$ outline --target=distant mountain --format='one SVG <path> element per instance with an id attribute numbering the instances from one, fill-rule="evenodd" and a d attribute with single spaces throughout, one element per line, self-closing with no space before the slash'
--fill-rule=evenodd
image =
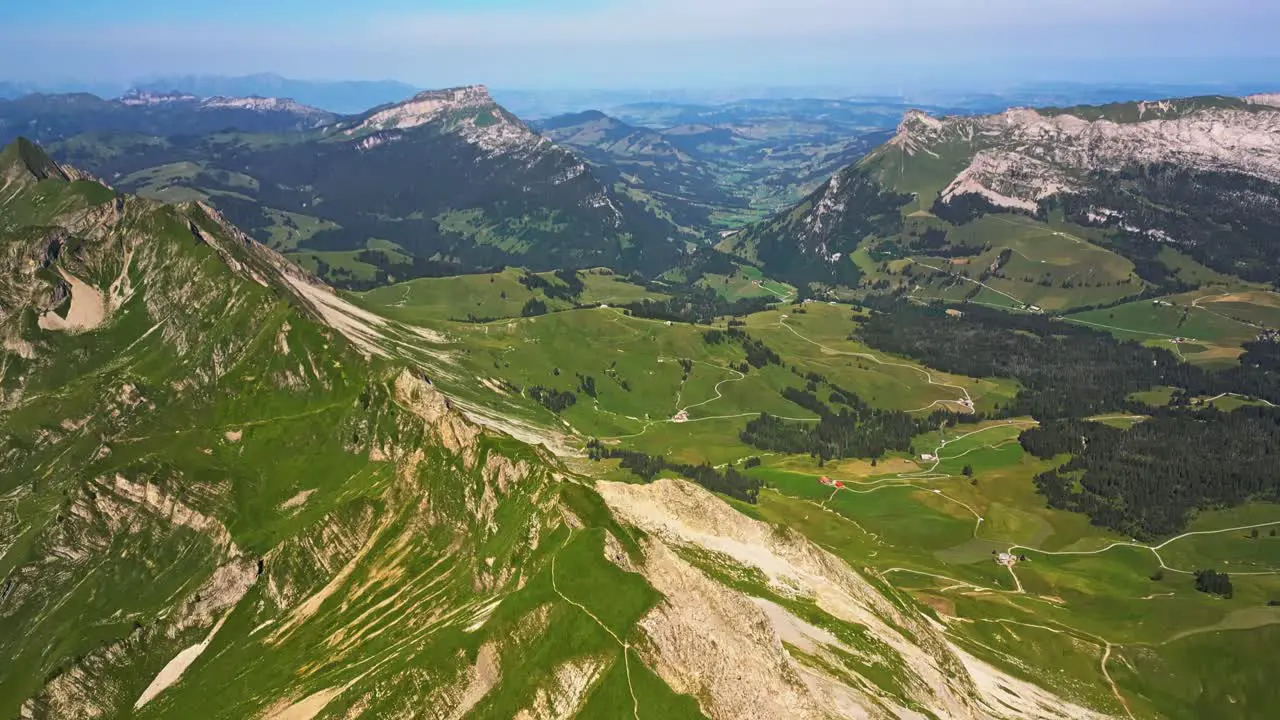
<path id="1" fill-rule="evenodd" d="M 378 281 L 349 274 L 351 264 L 396 277 L 444 274 L 511 264 L 543 269 L 607 266 L 629 270 L 662 267 L 678 252 L 674 227 L 602 183 L 578 157 L 537 134 L 492 100 L 485 88 L 479 86 L 421 93 L 404 102 L 386 105 L 308 131 L 273 134 L 184 136 L 160 140 L 121 136 L 67 142 L 54 148 L 59 156 L 112 179 L 122 187 L 167 200 L 205 198 L 245 230 L 276 247 L 295 252 L 316 251 L 329 279 L 351 285 Z"/>
<path id="2" fill-rule="evenodd" d="M 733 195 L 732 189 L 721 183 L 716 166 L 700 154 L 691 154 L 681 149 L 662 133 L 648 128 L 633 127 L 596 110 L 549 119 L 534 126 L 545 136 L 580 153 L 621 191 L 661 208 L 660 212 L 692 235 L 701 234 L 712 222 L 711 214 L 717 210 L 747 210 L 748 202 Z"/>
<path id="3" fill-rule="evenodd" d="M 127 133 L 162 136 L 207 133 L 230 129 L 246 132 L 278 132 L 308 129 L 336 121 L 336 115 L 286 99 L 255 97 L 218 97 L 203 99 L 188 94 L 133 91 L 118 99 L 106 100 L 90 94 L 28 95 L 13 100 L 0 100 L 0 142 L 8 142 L 20 136 L 46 143 L 59 141 L 84 133 Z"/>
<path id="4" fill-rule="evenodd" d="M 419 88 L 402 82 L 386 80 L 376 81 L 315 81 L 288 79 L 275 74 L 265 73 L 237 77 L 219 76 L 181 76 L 157 78 L 139 82 L 134 85 L 135 90 L 161 93 L 175 91 L 195 95 L 201 98 L 220 96 L 231 97 L 259 96 L 292 98 L 301 103 L 339 114 L 355 114 L 379 105 L 400 101 L 418 92 Z"/>
<path id="5" fill-rule="evenodd" d="M 921 111 L 908 112 L 894 137 L 859 163 L 845 169 L 801 203 L 733 239 L 731 249 L 798 279 L 857 280 L 848 259 L 854 250 L 878 238 L 900 247 L 915 240 L 902 234 L 904 216 L 945 234 L 984 215 L 1005 213 L 1088 228 L 1095 241 L 1133 261 L 1144 280 L 1156 285 L 1178 286 L 1177 270 L 1161 252 L 1167 248 L 1220 272 L 1255 281 L 1280 284 L 1280 113 L 1275 95 L 1240 98 L 1213 96 L 1154 102 L 1136 102 L 1042 110 L 1014 109 L 996 115 L 937 118 Z"/>
<path id="6" fill-rule="evenodd" d="M 611 113 L 625 122 L 635 125 L 658 128 L 667 128 L 684 125 L 725 127 L 776 135 L 787 132 L 812 136 L 816 131 L 837 134 L 862 133 L 893 128 L 906 110 L 919 107 L 898 99 L 844 100 L 835 99 L 792 98 L 788 99 L 749 99 L 720 104 L 703 105 L 666 102 L 640 102 L 613 108 Z M 930 112 L 947 112 L 950 108 L 926 106 Z"/>
<path id="7" fill-rule="evenodd" d="M 626 192 L 653 206 L 691 234 L 706 234 L 710 228 L 735 228 L 745 220 L 766 215 L 801 198 L 842 166 L 855 161 L 882 140 L 882 135 L 867 130 L 846 117 L 839 121 L 819 112 L 806 118 L 798 109 L 792 114 L 777 114 L 775 101 L 752 101 L 743 105 L 757 108 L 751 113 L 722 107 L 699 108 L 652 103 L 631 107 L 634 113 L 650 122 L 660 119 L 682 123 L 673 125 L 634 125 L 596 110 L 561 116 L 536 124 L 542 134 L 581 153 Z M 826 101 L 804 101 L 826 106 Z"/>
<path id="8" fill-rule="evenodd" d="M 971 114 L 996 114 L 1014 107 L 1074 107 L 1139 102 L 1153 102 L 1172 97 L 1198 97 L 1211 95 L 1244 96 L 1256 93 L 1267 86 L 1254 83 L 1210 83 L 1188 84 L 1156 83 L 1132 83 L 1120 84 L 1098 83 L 1042 82 L 1025 84 L 999 90 L 969 91 L 950 89 L 910 94 L 909 101 L 923 107 L 940 106 Z"/>

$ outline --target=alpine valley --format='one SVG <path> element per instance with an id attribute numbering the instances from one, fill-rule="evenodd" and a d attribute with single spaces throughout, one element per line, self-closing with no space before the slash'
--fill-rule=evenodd
<path id="1" fill-rule="evenodd" d="M 759 100 L 712 105 L 633 104 L 524 122 L 473 86 L 433 91 L 345 116 L 274 97 L 209 97 L 151 87 L 109 101 L 86 95 L 29 95 L 0 103 L 0 659 L 0 715 L 23 718 L 974 718 L 1260 718 L 1280 715 L 1273 659 L 1280 631 L 1280 96 L 1208 97 L 972 114 L 869 100 Z"/>

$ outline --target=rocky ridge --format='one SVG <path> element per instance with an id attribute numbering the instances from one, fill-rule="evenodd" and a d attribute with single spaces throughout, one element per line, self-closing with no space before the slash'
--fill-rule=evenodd
<path id="1" fill-rule="evenodd" d="M 490 157 L 505 155 L 532 155 L 541 149 L 549 149 L 552 143 L 532 131 L 493 100 L 485 86 L 477 85 L 441 90 L 425 91 L 402 103 L 374 110 L 341 132 L 348 136 L 365 136 L 376 132 L 376 137 L 363 140 L 366 144 L 381 144 L 403 138 L 402 131 L 437 124 L 483 150 Z"/>
<path id="2" fill-rule="evenodd" d="M 202 110 L 241 110 L 266 113 L 286 113 L 313 120 L 318 125 L 332 121 L 333 115 L 325 111 L 299 103 L 287 98 L 263 97 L 228 97 L 218 96 L 202 99 L 192 94 L 179 92 L 156 92 L 133 90 L 116 100 L 119 104 L 130 107 L 147 107 L 185 105 Z"/>
<path id="3" fill-rule="evenodd" d="M 962 194 L 978 194 L 998 207 L 1034 211 L 1040 199 L 1080 189 L 1091 171 L 1116 172 L 1129 165 L 1167 163 L 1199 170 L 1237 173 L 1272 182 L 1280 181 L 1280 111 L 1259 95 L 1248 103 L 1226 104 L 1173 101 L 1133 104 L 1125 109 L 1128 118 L 1094 117 L 1080 108 L 1055 113 L 1019 107 L 993 116 L 934 118 L 919 112 L 908 113 L 890 144 L 908 155 L 939 155 L 939 146 L 969 146 L 974 152 L 968 166 L 940 193 L 944 202 Z"/>

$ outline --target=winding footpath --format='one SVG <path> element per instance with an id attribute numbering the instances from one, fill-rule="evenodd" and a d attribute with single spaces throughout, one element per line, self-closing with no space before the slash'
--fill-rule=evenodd
<path id="1" fill-rule="evenodd" d="M 558 587 L 556 580 L 556 562 L 558 552 L 551 557 L 551 579 L 554 592 L 567 603 L 579 609 L 589 617 L 607 633 L 621 646 L 622 650 L 628 686 L 633 704 L 633 714 L 634 720 L 639 720 L 638 700 L 633 686 L 629 662 L 630 644 L 620 639 L 613 631 L 585 606 L 567 597 Z M 574 529 L 571 527 L 562 548 L 567 547 L 573 536 Z"/>

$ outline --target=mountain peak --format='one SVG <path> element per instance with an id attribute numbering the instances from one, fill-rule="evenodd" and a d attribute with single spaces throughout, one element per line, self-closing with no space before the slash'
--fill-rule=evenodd
<path id="1" fill-rule="evenodd" d="M 447 89 L 424 91 L 401 103 L 388 106 L 373 111 L 357 126 L 348 131 L 350 135 L 362 131 L 373 132 L 387 130 L 404 130 L 427 124 L 447 115 L 459 111 L 484 109 L 496 106 L 484 85 L 474 85 Z"/>
<path id="2" fill-rule="evenodd" d="M 408 102 L 428 100 L 437 100 L 451 102 L 463 105 L 469 105 L 490 104 L 494 103 L 486 85 L 478 84 L 474 85 L 462 86 L 450 88 L 423 91 L 413 96 Z"/>
<path id="3" fill-rule="evenodd" d="M 923 146 L 929 144 L 930 138 L 942 129 L 945 125 L 945 121 L 934 117 L 923 110 L 911 109 L 906 112 L 898 127 L 895 137 L 890 140 L 890 145 L 899 146 L 910 156 Z"/>
<path id="4" fill-rule="evenodd" d="M 47 155 L 43 149 L 25 138 L 20 137 L 0 150 L 0 178 L 4 179 L 3 185 L 7 186 L 13 181 L 24 177 L 42 180 L 53 178 L 69 179 L 68 175 Z"/>

